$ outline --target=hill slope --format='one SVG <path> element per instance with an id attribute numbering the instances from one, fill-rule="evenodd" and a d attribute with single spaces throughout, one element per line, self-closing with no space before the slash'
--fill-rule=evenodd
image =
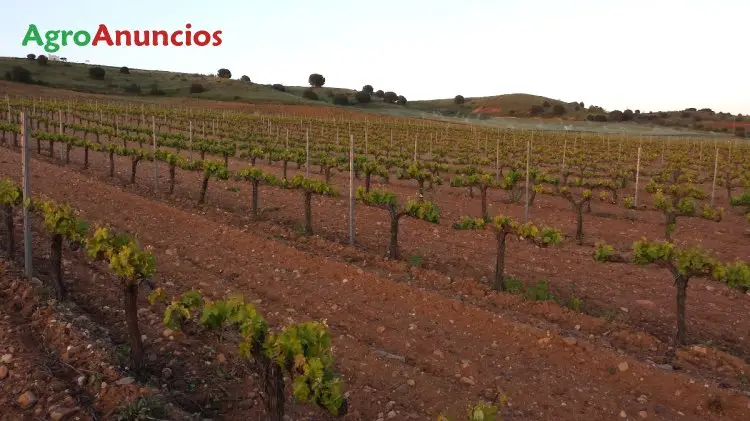
<path id="1" fill-rule="evenodd" d="M 489 116 L 529 116 L 531 107 L 537 105 L 549 112 L 556 104 L 565 107 L 566 114 L 575 118 L 585 116 L 585 110 L 576 110 L 579 104 L 575 102 L 568 102 L 536 95 L 517 93 L 493 96 L 465 98 L 463 104 L 455 104 L 454 98 L 420 101 L 413 101 L 409 103 L 411 107 L 425 111 L 438 113 L 442 115 L 455 115 L 464 116 L 475 114 Z"/>

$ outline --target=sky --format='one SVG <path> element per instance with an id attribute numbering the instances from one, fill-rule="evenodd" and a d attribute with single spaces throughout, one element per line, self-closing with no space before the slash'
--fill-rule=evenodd
<path id="1" fill-rule="evenodd" d="M 409 100 L 483 96 L 511 93 L 527 93 L 601 106 L 606 109 L 677 110 L 693 107 L 750 115 L 750 65 L 748 20 L 750 0 L 626 0 L 526 0 L 452 0 L 381 0 L 376 2 L 327 0 L 215 1 L 129 0 L 124 2 L 36 0 L 31 8 L 14 1 L 0 7 L 3 16 L 0 28 L 0 56 L 21 56 L 45 53 L 40 46 L 20 44 L 30 24 L 36 24 L 41 33 L 51 30 L 86 30 L 94 34 L 100 23 L 112 30 L 183 30 L 188 22 L 193 30 L 222 31 L 222 45 L 214 47 L 150 47 L 68 46 L 55 53 L 71 61 L 193 73 L 215 73 L 220 68 L 229 68 L 234 79 L 247 74 L 254 82 L 304 86 L 310 73 L 324 74 L 327 86 L 360 89 L 364 84 L 403 95 Z"/>

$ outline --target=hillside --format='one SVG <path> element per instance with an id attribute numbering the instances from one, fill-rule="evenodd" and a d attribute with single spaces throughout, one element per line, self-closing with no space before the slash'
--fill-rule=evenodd
<path id="1" fill-rule="evenodd" d="M 420 101 L 413 101 L 409 103 L 410 107 L 424 111 L 438 113 L 442 115 L 469 116 L 476 115 L 488 117 L 503 116 L 510 116 L 527 117 L 532 116 L 531 108 L 535 106 L 541 107 L 543 114 L 552 114 L 556 105 L 564 107 L 565 111 L 563 115 L 573 119 L 579 119 L 585 117 L 585 110 L 581 109 L 580 104 L 576 102 L 568 102 L 536 95 L 517 93 L 493 96 L 465 98 L 463 103 L 457 105 L 454 98 Z"/>
<path id="2" fill-rule="evenodd" d="M 410 118 L 430 118 L 470 120 L 492 120 L 503 126 L 509 124 L 516 126 L 517 122 L 507 123 L 496 117 L 512 117 L 529 120 L 523 124 L 538 127 L 541 118 L 558 124 L 567 124 L 571 122 L 626 123 L 631 127 L 634 123 L 648 127 L 661 126 L 671 128 L 732 133 L 742 136 L 750 129 L 750 122 L 745 122 L 743 117 L 705 109 L 697 110 L 693 108 L 679 111 L 640 113 L 640 111 L 607 111 L 599 107 L 523 93 L 467 98 L 458 105 L 453 98 L 409 102 L 405 105 L 386 103 L 380 96 L 372 95 L 369 103 L 357 103 L 355 89 L 340 88 L 325 86 L 317 88 L 263 84 L 239 80 L 243 76 L 235 74 L 230 78 L 223 78 L 213 75 L 129 68 L 126 73 L 119 67 L 57 61 L 50 61 L 43 66 L 36 59 L 0 57 L 0 73 L 6 80 L 85 93 L 123 96 L 142 99 L 151 98 L 178 98 L 223 101 L 229 103 L 324 105 L 334 105 L 337 96 L 353 109 Z M 104 69 L 104 76 L 99 79 L 92 78 L 90 71 L 94 66 Z M 13 69 L 26 68 L 26 80 L 19 80 Z M 302 93 L 309 90 L 315 92 L 317 100 L 306 99 Z M 586 130 L 592 129 L 587 123 Z"/>
<path id="3" fill-rule="evenodd" d="M 29 70 L 32 84 L 81 92 L 112 95 L 125 95 L 149 97 L 187 97 L 212 100 L 284 104 L 331 105 L 336 94 L 344 94 L 353 103 L 356 90 L 329 87 L 313 88 L 320 99 L 316 101 L 303 98 L 303 92 L 310 87 L 261 84 L 239 80 L 243 75 L 233 74 L 231 78 L 221 78 L 214 75 L 184 73 L 128 68 L 128 73 L 122 73 L 119 67 L 57 61 L 50 61 L 45 65 L 40 65 L 37 61 L 21 58 L 0 57 L 0 74 L 7 80 L 13 80 L 13 66 L 19 66 Z M 106 75 L 100 80 L 92 78 L 88 72 L 95 66 L 104 69 Z M 190 92 L 195 85 L 200 85 L 202 92 Z M 396 107 L 397 105 L 381 104 Z"/>

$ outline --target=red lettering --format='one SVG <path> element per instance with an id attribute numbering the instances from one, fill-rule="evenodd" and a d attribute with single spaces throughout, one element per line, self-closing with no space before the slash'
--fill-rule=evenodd
<path id="1" fill-rule="evenodd" d="M 176 40 L 177 36 L 183 33 L 183 31 L 179 30 L 172 33 L 170 39 L 172 45 L 177 46 L 182 46 L 183 44 L 183 42 Z"/>
<path id="2" fill-rule="evenodd" d="M 214 41 L 212 44 L 213 46 L 217 46 L 221 45 L 222 41 L 223 40 L 219 37 L 222 33 L 222 31 L 220 30 L 213 32 L 213 37 Z"/>
<path id="3" fill-rule="evenodd" d="M 149 31 L 142 31 L 142 34 L 144 39 L 142 41 L 140 36 L 138 35 L 141 35 L 141 31 L 136 30 L 135 32 L 134 30 L 134 44 L 137 46 L 148 46 L 150 45 L 149 36 Z"/>
<path id="4" fill-rule="evenodd" d="M 126 31 L 115 31 L 116 45 L 119 46 L 123 45 L 122 37 L 123 38 L 124 36 L 125 40 L 124 45 L 129 46 L 131 46 L 131 35 L 130 31 L 124 30 Z"/>
<path id="5" fill-rule="evenodd" d="M 163 41 L 161 45 L 166 46 L 170 45 L 168 40 L 169 36 L 167 32 L 162 30 L 159 31 L 151 31 L 152 33 L 152 38 L 153 46 L 158 46 L 159 44 L 158 37 L 161 37 Z"/>
<path id="6" fill-rule="evenodd" d="M 98 42 L 101 41 L 105 43 L 109 46 L 113 46 L 113 42 L 108 30 L 105 24 L 100 24 L 96 33 L 93 39 L 92 44 L 94 46 L 98 45 Z"/>
<path id="7" fill-rule="evenodd" d="M 204 46 L 208 45 L 211 39 L 211 34 L 204 30 L 202 30 L 195 33 L 193 41 L 198 46 Z M 198 38 L 201 37 L 206 38 L 202 41 Z"/>
<path id="8" fill-rule="evenodd" d="M 192 25 L 189 23 L 187 23 L 186 26 L 187 31 L 185 31 L 185 39 L 186 39 L 185 43 L 187 46 L 191 46 L 192 44 L 192 34 L 190 30 L 188 30 L 192 28 Z"/>

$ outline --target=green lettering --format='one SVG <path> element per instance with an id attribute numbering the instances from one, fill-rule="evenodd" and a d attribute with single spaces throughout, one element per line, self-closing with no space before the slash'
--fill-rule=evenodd
<path id="1" fill-rule="evenodd" d="M 34 24 L 30 24 L 22 42 L 22 46 L 27 46 L 28 43 L 32 41 L 36 42 L 38 46 L 43 46 L 43 40 L 40 34 L 36 25 Z"/>
<path id="2" fill-rule="evenodd" d="M 77 31 L 73 36 L 74 43 L 78 46 L 85 46 L 89 44 L 91 40 L 91 34 L 86 31 L 80 30 L 82 31 Z M 83 38 L 83 40 L 80 39 Z"/>
<path id="3" fill-rule="evenodd" d="M 61 31 L 47 31 L 45 34 L 46 42 L 44 48 L 44 50 L 50 53 L 57 52 L 60 48 L 59 44 L 55 43 L 59 36 Z"/>
<path id="4" fill-rule="evenodd" d="M 74 33 L 73 31 L 62 31 L 62 46 L 67 46 L 69 36 L 72 37 Z"/>

